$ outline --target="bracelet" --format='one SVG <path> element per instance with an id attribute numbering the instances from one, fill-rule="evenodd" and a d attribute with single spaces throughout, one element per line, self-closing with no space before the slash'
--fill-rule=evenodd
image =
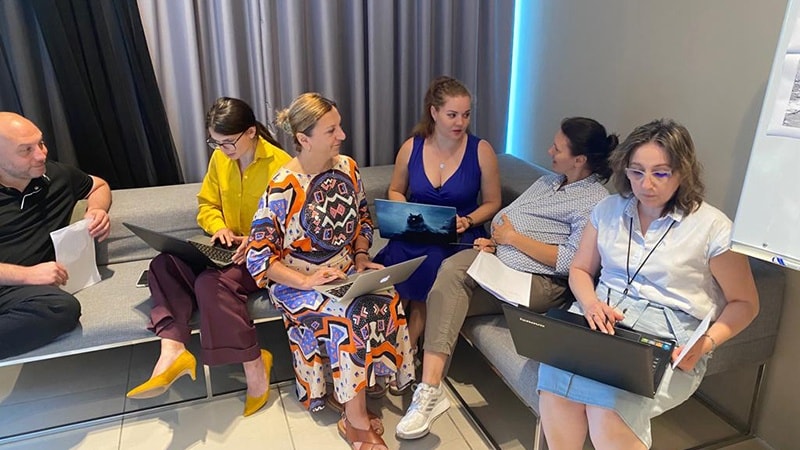
<path id="1" fill-rule="evenodd" d="M 463 217 L 467 220 L 468 224 L 469 222 L 469 227 L 472 227 L 474 224 L 474 220 L 471 216 L 467 215 Z"/>
<path id="2" fill-rule="evenodd" d="M 353 257 L 355 259 L 356 256 L 360 254 L 368 255 L 367 256 L 369 259 L 369 253 L 368 251 L 363 249 L 358 249 L 360 250 L 355 250 Z"/>
<path id="3" fill-rule="evenodd" d="M 701 336 L 708 338 L 711 341 L 712 345 L 712 346 L 711 350 L 707 353 L 709 356 L 712 356 L 717 347 L 717 345 L 715 339 L 711 336 L 708 334 L 706 333 Z"/>

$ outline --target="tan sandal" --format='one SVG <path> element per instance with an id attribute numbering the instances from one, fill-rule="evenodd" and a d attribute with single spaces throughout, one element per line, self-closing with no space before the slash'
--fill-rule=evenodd
<path id="1" fill-rule="evenodd" d="M 365 430 L 356 428 L 350 423 L 345 414 L 343 414 L 337 425 L 340 436 L 353 448 L 356 443 L 361 443 L 360 450 L 369 450 L 373 449 L 377 446 L 381 446 L 388 448 L 384 440 L 372 429 Z"/>
<path id="2" fill-rule="evenodd" d="M 367 411 L 368 417 L 370 420 L 370 425 L 372 429 L 375 433 L 379 435 L 383 435 L 385 430 L 383 425 L 382 420 L 379 416 L 368 409 Z M 326 398 L 326 402 L 327 406 L 343 415 L 344 415 L 344 408 L 342 404 L 337 400 L 333 394 L 329 394 Z"/>
<path id="3" fill-rule="evenodd" d="M 371 386 L 368 386 L 365 390 L 367 396 L 373 399 L 379 399 L 385 396 L 388 389 L 388 384 L 383 384 L 379 382 Z"/>

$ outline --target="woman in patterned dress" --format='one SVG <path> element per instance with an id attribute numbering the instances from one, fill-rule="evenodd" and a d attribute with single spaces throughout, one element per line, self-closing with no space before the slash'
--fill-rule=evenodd
<path id="1" fill-rule="evenodd" d="M 326 395 L 332 395 L 345 407 L 338 429 L 349 444 L 362 443 L 361 448 L 386 446 L 380 436 L 382 425 L 367 413 L 365 388 L 375 385 L 377 377 L 393 376 L 400 387 L 409 384 L 413 377 L 406 319 L 394 288 L 358 297 L 349 303 L 340 303 L 322 295 L 311 288 L 345 277 L 349 273 L 383 267 L 370 260 L 368 251 L 372 241 L 373 230 L 366 197 L 357 165 L 351 158 L 340 154 L 340 147 L 345 138 L 336 104 L 316 93 L 305 93 L 295 99 L 289 108 L 279 113 L 278 120 L 282 128 L 293 136 L 297 155 L 272 178 L 252 223 L 247 253 L 247 266 L 259 286 L 270 286 L 271 299 L 283 314 L 294 362 L 297 394 L 301 402 L 313 411 L 324 408 Z M 334 393 L 326 392 L 326 381 L 333 382 Z"/>

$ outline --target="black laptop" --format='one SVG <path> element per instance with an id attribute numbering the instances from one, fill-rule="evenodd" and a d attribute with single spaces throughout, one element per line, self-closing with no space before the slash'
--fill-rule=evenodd
<path id="1" fill-rule="evenodd" d="M 517 353 L 528 358 L 640 395 L 653 398 L 670 360 L 675 341 L 671 339 L 650 335 L 616 326 L 614 336 L 590 329 L 583 316 L 559 309 L 553 309 L 545 315 L 538 314 L 526 309 L 503 304 L 504 312 Z"/>
<path id="2" fill-rule="evenodd" d="M 230 250 L 199 242 L 193 239 L 185 240 L 128 223 L 123 222 L 123 225 L 149 245 L 152 248 L 160 252 L 174 255 L 179 257 L 188 263 L 199 265 L 205 265 L 211 267 L 222 268 L 233 264 L 232 257 L 235 252 L 235 248 Z"/>

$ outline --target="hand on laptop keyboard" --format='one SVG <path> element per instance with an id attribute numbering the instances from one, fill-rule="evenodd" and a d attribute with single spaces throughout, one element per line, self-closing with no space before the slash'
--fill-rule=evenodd
<path id="1" fill-rule="evenodd" d="M 615 334 L 614 325 L 618 322 L 624 319 L 624 314 L 618 310 L 604 302 L 599 300 L 589 305 L 583 307 L 583 311 L 590 328 L 608 334 Z"/>
<path id="2" fill-rule="evenodd" d="M 313 273 L 305 276 L 305 279 L 301 289 L 310 290 L 315 286 L 326 284 L 336 280 L 342 280 L 347 279 L 347 275 L 339 269 L 325 267 L 317 270 Z"/>

